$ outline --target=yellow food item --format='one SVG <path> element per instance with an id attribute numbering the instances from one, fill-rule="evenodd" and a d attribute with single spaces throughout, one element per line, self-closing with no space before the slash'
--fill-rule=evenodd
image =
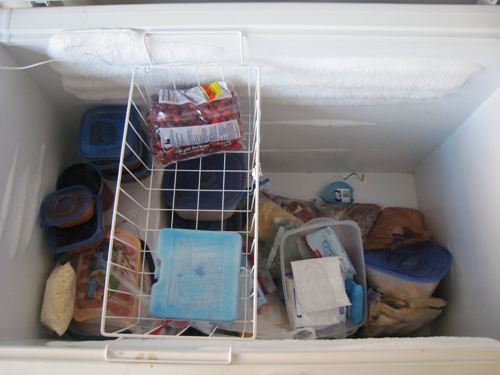
<path id="1" fill-rule="evenodd" d="M 265 242 L 268 238 L 275 223 L 275 218 L 282 218 L 287 220 L 298 225 L 302 225 L 304 223 L 271 200 L 266 198 L 260 197 L 259 202 L 259 214 L 258 218 L 259 220 L 258 239 Z M 251 236 L 254 236 L 253 231 Z"/>
<path id="2" fill-rule="evenodd" d="M 46 282 L 45 290 L 41 314 L 41 322 L 47 327 L 53 330 L 60 336 L 64 334 L 68 327 L 72 318 L 76 292 L 76 273 L 69 262 L 64 265 L 58 264 L 53 270 Z"/>

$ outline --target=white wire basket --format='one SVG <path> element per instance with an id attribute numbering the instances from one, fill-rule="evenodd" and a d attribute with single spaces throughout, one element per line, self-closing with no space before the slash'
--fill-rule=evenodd
<path id="1" fill-rule="evenodd" d="M 257 68 L 245 66 L 155 66 L 136 68 L 133 75 L 130 89 L 125 128 L 112 217 L 101 323 L 101 333 L 107 337 L 173 338 L 192 337 L 253 339 L 256 335 L 256 319 L 258 290 L 257 273 L 257 241 L 254 235 L 258 230 L 258 191 L 260 171 L 259 155 L 260 131 L 259 72 Z M 230 176 L 231 170 L 225 168 L 227 161 L 234 154 L 243 159 L 244 186 L 225 191 L 225 183 L 219 192 L 225 197 L 225 193 L 238 193 L 243 197 L 236 206 L 219 208 L 211 221 L 209 230 L 240 233 L 242 240 L 242 249 L 237 319 L 226 323 L 163 317 L 155 317 L 150 315 L 151 284 L 155 282 L 155 274 L 152 268 L 158 266 L 157 238 L 161 228 L 181 228 L 193 230 L 207 230 L 207 222 L 202 220 L 204 212 L 199 203 L 196 209 L 183 209 L 193 216 L 187 224 L 177 216 L 183 210 L 165 201 L 165 194 L 182 194 L 174 187 L 166 187 L 163 182 L 166 167 L 154 157 L 148 134 L 148 119 L 153 95 L 161 89 L 183 89 L 223 81 L 236 93 L 240 117 L 243 127 L 240 143 L 241 149 L 216 152 L 224 161 L 223 176 Z M 129 142 L 131 131 L 139 138 L 144 150 L 140 156 Z M 178 174 L 184 172 L 180 162 L 168 164 L 169 172 L 177 178 Z M 132 155 L 141 160 L 140 174 L 136 165 L 132 170 L 127 164 L 127 155 Z M 116 307 L 114 299 L 117 295 L 129 301 L 128 309 L 122 310 Z M 123 249 L 129 247 L 129 253 L 139 254 L 136 261 L 124 260 Z M 123 232 L 141 240 L 141 245 L 124 237 Z M 203 168 L 205 154 L 200 160 L 198 173 L 206 172 Z M 138 114 L 139 127 L 131 120 L 134 113 Z M 197 191 L 199 198 L 205 187 L 199 185 Z"/>

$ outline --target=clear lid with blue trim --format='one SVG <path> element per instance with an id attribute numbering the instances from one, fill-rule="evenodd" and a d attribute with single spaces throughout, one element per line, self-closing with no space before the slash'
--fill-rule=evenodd
<path id="1" fill-rule="evenodd" d="M 46 196 L 42 202 L 39 214 L 41 227 L 46 228 L 55 226 L 63 228 L 72 226 L 88 220 L 93 215 L 94 209 L 94 203 L 92 199 L 92 192 L 88 187 L 81 185 L 76 185 L 60 189 Z"/>
<path id="2" fill-rule="evenodd" d="M 393 250 L 387 248 L 365 251 L 365 260 L 366 266 L 383 273 L 402 279 L 413 282 L 428 283 L 438 281 L 442 279 L 448 271 L 451 264 L 452 258 L 451 253 L 445 248 L 434 242 L 427 241 L 410 244 L 403 244 L 397 247 Z"/>

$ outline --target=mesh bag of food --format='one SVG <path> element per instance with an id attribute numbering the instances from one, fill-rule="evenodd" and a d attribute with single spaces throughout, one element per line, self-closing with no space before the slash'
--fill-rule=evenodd
<path id="1" fill-rule="evenodd" d="M 243 132 L 243 126 L 240 116 L 236 93 L 228 88 L 226 82 L 213 82 L 207 85 L 198 86 L 183 90 L 173 89 L 161 89 L 158 94 L 154 94 L 151 99 L 150 112 L 146 118 L 150 136 L 152 151 L 158 161 L 165 165 L 178 160 L 184 160 L 224 151 L 239 151 L 242 147 L 241 139 Z"/>

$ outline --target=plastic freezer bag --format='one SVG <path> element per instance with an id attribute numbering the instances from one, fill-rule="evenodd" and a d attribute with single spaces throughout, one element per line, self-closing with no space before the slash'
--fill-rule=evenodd
<path id="1" fill-rule="evenodd" d="M 236 151 L 241 150 L 242 146 L 240 142 L 243 132 L 243 126 L 240 116 L 236 93 L 228 88 L 226 82 L 214 82 L 207 85 L 193 87 L 185 90 L 171 89 L 161 89 L 158 94 L 154 94 L 151 99 L 150 113 L 147 118 L 152 150 L 158 161 L 165 165 L 178 160 L 183 160 L 224 151 Z"/>

